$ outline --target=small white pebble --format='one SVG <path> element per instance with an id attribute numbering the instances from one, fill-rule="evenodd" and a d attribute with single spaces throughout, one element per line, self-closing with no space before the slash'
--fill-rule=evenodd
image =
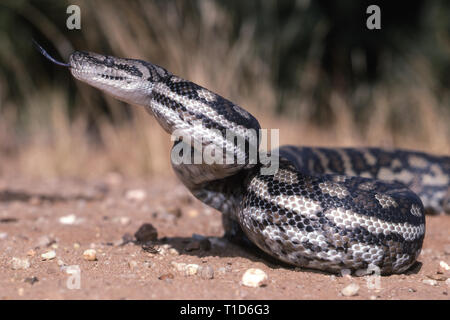
<path id="1" fill-rule="evenodd" d="M 421 281 L 425 284 L 427 284 L 432 286 L 436 286 L 437 285 L 437 281 L 432 279 L 425 279 Z"/>
<path id="2" fill-rule="evenodd" d="M 267 285 L 268 277 L 266 273 L 263 270 L 255 268 L 251 268 L 247 270 L 246 271 L 242 277 L 241 284 L 248 287 L 259 287 L 265 285 Z"/>
<path id="3" fill-rule="evenodd" d="M 63 260 L 59 259 L 57 261 L 57 265 L 61 267 L 64 266 L 65 266 L 65 264 Z"/>
<path id="4" fill-rule="evenodd" d="M 80 244 L 78 243 L 74 243 L 73 246 L 74 249 L 79 249 L 80 248 Z"/>
<path id="5" fill-rule="evenodd" d="M 7 239 L 8 235 L 6 232 L 0 232 L 0 240 L 4 240 Z"/>
<path id="6" fill-rule="evenodd" d="M 11 261 L 11 266 L 13 270 L 27 269 L 30 267 L 30 263 L 28 259 L 24 259 L 13 257 Z"/>
<path id="7" fill-rule="evenodd" d="M 187 263 L 180 263 L 173 261 L 170 263 L 174 266 L 177 271 L 182 272 L 185 270 L 186 264 Z"/>
<path id="8" fill-rule="evenodd" d="M 448 278 L 445 282 L 445 283 L 449 288 L 450 286 L 450 278 Z"/>
<path id="9" fill-rule="evenodd" d="M 83 258 L 88 261 L 93 261 L 97 260 L 96 255 L 96 250 L 92 249 L 88 249 L 83 252 Z"/>
<path id="10" fill-rule="evenodd" d="M 50 250 L 52 251 L 49 251 L 45 253 L 41 254 L 41 258 L 45 261 L 46 260 L 50 260 L 55 258 L 56 256 L 56 252 L 54 250 Z"/>
<path id="11" fill-rule="evenodd" d="M 138 263 L 136 261 L 132 260 L 128 262 L 128 265 L 130 269 L 135 269 L 138 265 Z"/>
<path id="12" fill-rule="evenodd" d="M 444 261 L 440 261 L 439 265 L 441 266 L 439 267 L 446 271 L 449 271 L 450 270 L 450 266 L 445 262 Z"/>
<path id="13" fill-rule="evenodd" d="M 72 225 L 76 223 L 77 217 L 73 214 L 69 214 L 71 215 L 64 216 L 59 218 L 59 222 L 64 225 Z"/>
<path id="14" fill-rule="evenodd" d="M 132 220 L 128 217 L 125 216 L 121 217 L 119 219 L 120 224 L 126 226 L 124 225 L 128 225 L 131 221 Z"/>
<path id="15" fill-rule="evenodd" d="M 199 269 L 199 265 L 195 264 L 187 264 L 184 269 L 186 277 L 187 276 L 196 275 Z"/>
<path id="16" fill-rule="evenodd" d="M 342 289 L 341 292 L 344 296 L 353 296 L 357 295 L 358 292 L 360 288 L 358 284 L 354 283 L 351 283 L 351 284 Z"/>
<path id="17" fill-rule="evenodd" d="M 146 192 L 144 190 L 140 189 L 133 189 L 135 190 L 131 190 L 127 191 L 126 196 L 125 196 L 127 200 L 134 201 L 140 201 L 144 200 L 147 196 Z"/>
<path id="18" fill-rule="evenodd" d="M 179 254 L 178 250 L 174 248 L 171 248 L 168 250 L 169 254 L 174 255 L 179 255 Z"/>
<path id="19" fill-rule="evenodd" d="M 211 266 L 207 265 L 202 267 L 200 272 L 200 276 L 205 279 L 213 279 L 214 277 L 214 270 Z"/>

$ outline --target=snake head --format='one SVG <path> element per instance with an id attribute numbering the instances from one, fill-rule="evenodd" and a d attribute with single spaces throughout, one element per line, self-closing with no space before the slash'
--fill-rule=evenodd
<path id="1" fill-rule="evenodd" d="M 169 74 L 165 69 L 147 62 L 141 60 L 120 58 L 88 52 L 76 51 L 69 58 L 70 71 L 75 78 L 101 90 L 111 95 L 120 100 L 133 104 L 144 105 L 148 103 L 154 84 Z"/>

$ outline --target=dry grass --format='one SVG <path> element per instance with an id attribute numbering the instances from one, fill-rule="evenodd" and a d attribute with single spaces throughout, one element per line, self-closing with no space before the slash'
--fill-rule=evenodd
<path id="1" fill-rule="evenodd" d="M 312 96 L 294 95 L 287 101 L 293 113 L 283 118 L 275 115 L 274 110 L 277 93 L 271 84 L 269 67 L 260 61 L 253 50 L 251 24 L 244 28 L 237 42 L 229 43 L 230 28 L 226 14 L 211 2 L 201 1 L 201 21 L 187 20 L 182 23 L 182 3 L 176 2 L 168 5 L 164 10 L 147 1 L 129 3 L 122 1 L 79 1 L 84 14 L 82 27 L 90 31 L 84 33 L 83 48 L 125 57 L 141 58 L 162 65 L 171 71 L 221 94 L 252 112 L 264 128 L 279 128 L 281 144 L 336 146 L 377 146 L 410 148 L 445 154 L 450 153 L 449 111 L 435 98 L 430 85 L 424 82 L 414 86 L 382 85 L 372 88 L 373 102 L 369 119 L 365 125 L 357 124 L 348 101 L 337 93 L 331 94 L 330 103 L 335 120 L 333 124 L 325 128 L 311 124 L 304 116 L 316 106 Z M 29 83 L 25 75 L 22 83 L 27 83 L 26 97 L 23 110 L 27 110 L 27 114 L 18 115 L 16 102 L 2 99 L 0 107 L 0 173 L 22 174 L 37 177 L 98 177 L 114 170 L 130 176 L 147 176 L 171 172 L 169 162 L 170 138 L 142 108 L 133 106 L 130 121 L 124 121 L 124 105 L 106 97 L 107 104 L 113 116 L 112 122 L 101 116 L 95 117 L 100 133 L 100 142 L 93 139 L 88 129 L 86 112 L 95 112 L 100 93 L 78 82 L 76 103 L 82 111 L 70 121 L 68 113 L 70 99 L 66 88 L 59 86 L 50 87 Z M 315 85 L 317 61 L 312 57 L 305 67 L 301 93 L 306 92 L 308 86 Z M 19 117 L 28 119 L 26 129 L 17 130 Z M 68 46 L 59 45 L 61 56 L 67 56 L 72 49 Z M 13 61 L 19 70 L 26 70 L 25 61 Z M 37 25 L 47 35 L 52 25 Z M 7 86 L 7 80 L 0 73 L 0 85 Z M 63 35 L 58 35 L 58 41 L 67 42 Z M 100 47 L 99 43 L 106 43 L 107 48 Z"/>

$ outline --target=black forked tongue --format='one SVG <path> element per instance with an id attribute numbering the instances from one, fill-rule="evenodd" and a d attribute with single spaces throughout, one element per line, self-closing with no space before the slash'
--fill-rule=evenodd
<path id="1" fill-rule="evenodd" d="M 69 67 L 70 69 L 71 65 L 67 63 L 60 62 L 55 59 L 48 54 L 45 49 L 43 49 L 33 38 L 32 40 L 35 46 L 43 56 L 44 56 L 49 60 L 54 63 L 61 66 L 68 67 Z"/>

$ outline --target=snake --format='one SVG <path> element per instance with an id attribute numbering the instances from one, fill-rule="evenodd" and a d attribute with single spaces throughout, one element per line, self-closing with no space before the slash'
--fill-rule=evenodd
<path id="1" fill-rule="evenodd" d="M 126 103 L 143 106 L 167 133 L 178 136 L 172 148 L 182 155 L 184 160 L 192 160 L 196 154 L 207 151 L 220 160 L 230 153 L 233 161 L 174 161 L 171 156 L 171 165 L 177 177 L 197 199 L 221 212 L 225 238 L 244 243 L 249 243 L 277 261 L 306 270 L 311 269 L 329 273 L 342 273 L 345 269 L 355 274 L 374 269 L 382 275 L 404 273 L 414 265 L 421 251 L 425 234 L 425 213 L 450 212 L 450 157 L 410 150 L 378 148 L 335 148 L 284 146 L 272 151 L 277 157 L 277 168 L 270 174 L 262 172 L 269 167 L 258 155 L 255 162 L 249 151 L 259 148 L 261 138 L 257 133 L 261 128 L 257 119 L 242 107 L 203 87 L 173 74 L 161 66 L 138 59 L 123 58 L 83 51 L 71 52 L 68 63 L 58 62 L 37 44 L 42 54 L 54 62 L 70 69 L 73 77 Z M 238 139 L 226 138 L 230 132 Z"/>

